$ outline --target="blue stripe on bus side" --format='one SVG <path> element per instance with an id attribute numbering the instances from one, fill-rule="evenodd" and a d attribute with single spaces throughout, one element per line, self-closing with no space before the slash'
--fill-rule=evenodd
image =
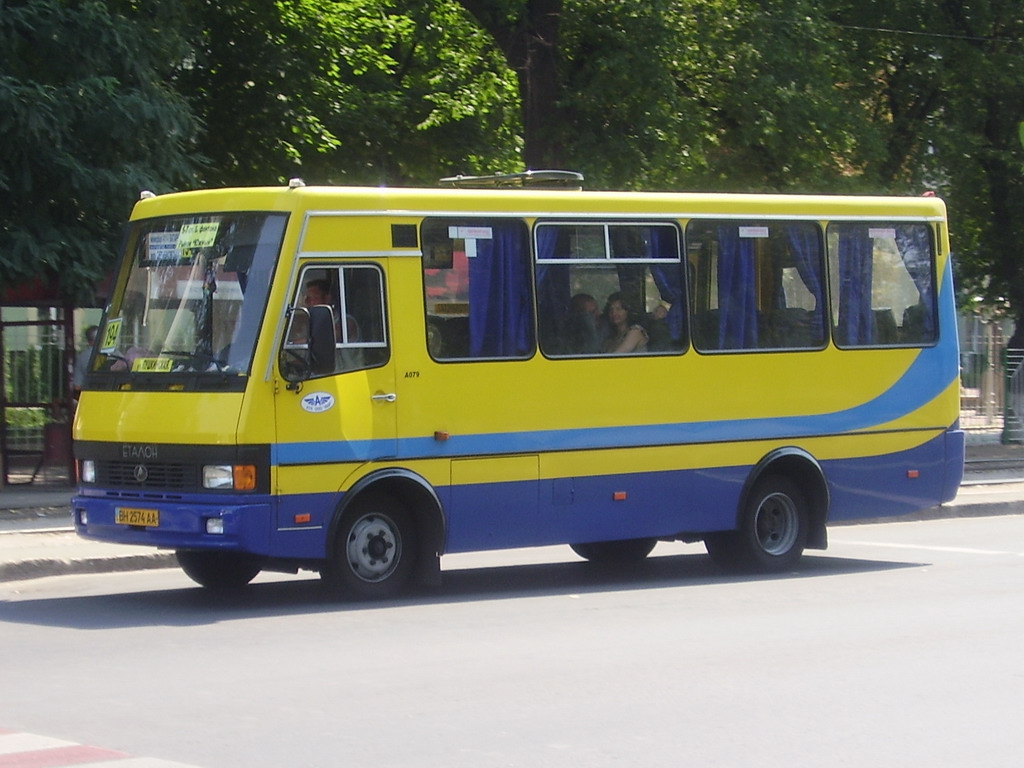
<path id="1" fill-rule="evenodd" d="M 943 392 L 956 379 L 941 368 L 944 352 L 933 348 L 923 350 L 904 376 L 887 391 L 870 402 L 833 414 L 611 427 L 599 427 L 451 436 L 445 443 L 430 437 L 398 438 L 398 457 L 390 455 L 393 441 L 331 441 L 281 444 L 272 451 L 272 460 L 279 465 L 364 461 L 386 458 L 403 459 L 521 453 L 703 443 L 815 437 L 863 431 L 900 418 L 915 406 L 929 402 Z"/>
<path id="2" fill-rule="evenodd" d="M 904 374 L 887 390 L 867 403 L 829 414 L 699 422 L 464 435 L 453 435 L 446 442 L 439 442 L 432 437 L 398 437 L 398 456 L 392 454 L 393 440 L 329 441 L 280 444 L 272 448 L 272 461 L 279 465 L 290 465 L 452 456 L 465 456 L 686 444 L 823 436 L 867 430 L 895 420 L 937 397 L 955 381 L 959 374 L 959 363 L 955 348 L 955 309 L 952 301 L 940 301 L 940 327 L 947 335 L 938 345 L 922 349 Z M 941 292 L 952 291 L 951 263 L 948 258 Z"/>

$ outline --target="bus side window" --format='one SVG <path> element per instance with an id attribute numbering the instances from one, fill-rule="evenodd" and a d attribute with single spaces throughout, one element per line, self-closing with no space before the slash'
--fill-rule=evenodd
<path id="1" fill-rule="evenodd" d="M 542 352 L 549 357 L 585 357 L 610 354 L 677 354 L 686 348 L 686 305 L 679 230 L 673 222 L 650 222 L 542 221 L 534 228 L 539 335 Z M 626 310 L 628 320 L 625 327 L 614 328 L 610 313 L 612 305 Z M 628 331 L 639 326 L 643 331 L 636 345 L 637 334 Z"/>
<path id="2" fill-rule="evenodd" d="M 934 263 L 934 249 L 930 226 L 922 223 L 878 222 L 832 222 L 827 229 L 831 282 L 832 322 L 837 345 L 843 347 L 900 346 L 917 346 L 935 343 L 938 337 L 937 328 Z"/>
<path id="3" fill-rule="evenodd" d="M 434 359 L 444 361 L 524 359 L 534 352 L 533 304 L 529 270 L 529 248 L 526 225 L 521 219 L 479 218 L 434 218 L 424 220 L 422 227 L 424 289 L 427 350 Z"/>
<path id="4" fill-rule="evenodd" d="M 687 227 L 688 257 L 693 274 L 694 342 L 701 351 L 808 350 L 824 348 L 826 342 L 824 256 L 821 230 L 815 223 L 800 221 L 728 221 L 694 220 Z"/>

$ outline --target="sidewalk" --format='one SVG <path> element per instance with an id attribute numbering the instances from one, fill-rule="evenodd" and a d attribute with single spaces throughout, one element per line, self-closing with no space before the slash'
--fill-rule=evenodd
<path id="1" fill-rule="evenodd" d="M 177 566 L 173 552 L 141 547 L 89 541 L 74 534 L 70 513 L 70 502 L 74 488 L 65 484 L 0 486 L 0 582 L 59 575 L 141 570 Z M 968 443 L 965 480 L 956 499 L 947 504 L 909 516 L 886 519 L 892 522 L 960 517 L 1024 514 L 1024 445 L 1005 446 L 990 440 Z"/>

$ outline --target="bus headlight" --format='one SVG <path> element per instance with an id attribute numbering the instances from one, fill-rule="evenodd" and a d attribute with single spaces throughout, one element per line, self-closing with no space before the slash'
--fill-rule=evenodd
<path id="1" fill-rule="evenodd" d="M 80 464 L 80 482 L 85 483 L 94 484 L 96 481 L 96 468 L 95 461 L 91 460 L 82 460 Z"/>
<path id="2" fill-rule="evenodd" d="M 203 470 L 203 487 L 208 489 L 249 490 L 254 490 L 256 486 L 256 467 L 252 465 L 204 465 Z"/>
<path id="3" fill-rule="evenodd" d="M 217 465 L 205 465 L 203 468 L 203 487 L 210 489 L 233 489 L 233 474 L 231 466 Z"/>

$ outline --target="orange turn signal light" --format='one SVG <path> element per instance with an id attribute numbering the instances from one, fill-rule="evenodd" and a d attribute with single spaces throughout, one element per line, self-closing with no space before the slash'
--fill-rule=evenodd
<path id="1" fill-rule="evenodd" d="M 233 465 L 233 472 L 234 490 L 254 490 L 256 487 L 256 469 L 255 465 Z"/>

